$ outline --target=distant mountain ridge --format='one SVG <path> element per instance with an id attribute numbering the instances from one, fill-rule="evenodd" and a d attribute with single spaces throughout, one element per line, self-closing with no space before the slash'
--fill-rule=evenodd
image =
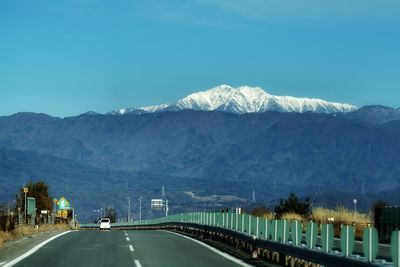
<path id="1" fill-rule="evenodd" d="M 187 177 L 217 180 L 247 181 L 259 186 L 270 181 L 299 188 L 298 191 L 307 190 L 303 187 L 312 183 L 323 189 L 330 186 L 343 187 L 349 190 L 357 190 L 362 187 L 367 191 L 381 191 L 400 186 L 400 121 L 393 121 L 389 124 L 377 125 L 332 114 L 268 112 L 261 113 L 239 114 L 186 110 L 178 112 L 167 112 L 121 116 L 93 115 L 83 115 L 61 119 L 38 114 L 23 113 L 0 118 L 0 149 L 9 149 L 34 152 L 72 160 L 99 168 L 124 171 L 143 171 L 170 175 L 178 177 Z"/>
<path id="2" fill-rule="evenodd" d="M 385 196 L 386 192 L 400 188 L 400 120 L 396 119 L 398 110 L 379 106 L 369 106 L 350 113 L 333 114 L 285 112 L 270 111 L 259 113 L 236 114 L 227 112 L 184 110 L 176 112 L 159 112 L 136 115 L 114 116 L 90 113 L 64 118 L 51 117 L 45 114 L 23 113 L 0 117 L 0 195 L 12 196 L 11 192 L 29 178 L 40 179 L 45 177 L 60 195 L 69 188 L 78 191 L 73 194 L 87 210 L 97 209 L 93 203 L 99 203 L 107 197 L 107 204 L 119 205 L 127 202 L 125 196 L 130 192 L 138 192 L 147 198 L 158 197 L 162 183 L 172 189 L 168 197 L 177 209 L 189 210 L 196 205 L 184 192 L 192 192 L 200 197 L 212 194 L 249 198 L 253 189 L 260 193 L 259 201 L 270 201 L 285 197 L 292 191 L 302 195 L 331 192 L 333 188 L 351 194 L 365 196 Z M 392 201 L 399 199 L 394 191 L 383 200 Z"/>
<path id="3" fill-rule="evenodd" d="M 299 98 L 288 96 L 278 96 L 270 95 L 259 87 L 242 86 L 235 88 L 228 85 L 222 85 L 210 89 L 191 94 L 183 98 L 172 104 L 165 104 L 135 108 L 124 108 L 108 113 L 114 115 L 135 114 L 150 113 L 168 111 L 192 110 L 207 111 L 221 111 L 238 114 L 251 113 L 256 113 L 269 111 L 286 112 L 294 112 L 303 113 L 307 112 L 322 113 L 346 113 L 354 111 L 358 108 L 354 105 L 330 102 L 321 99 L 303 98 Z"/>
<path id="4" fill-rule="evenodd" d="M 356 119 L 365 121 L 371 123 L 377 124 L 381 124 L 386 123 L 392 121 L 400 120 L 400 108 L 392 108 L 379 105 L 371 105 L 369 106 L 365 106 L 358 109 L 346 115 L 347 118 L 352 119 Z"/>

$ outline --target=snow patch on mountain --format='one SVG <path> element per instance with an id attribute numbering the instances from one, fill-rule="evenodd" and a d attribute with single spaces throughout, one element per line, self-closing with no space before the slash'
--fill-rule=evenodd
<path id="1" fill-rule="evenodd" d="M 220 85 L 220 86 L 204 91 L 191 94 L 179 100 L 173 104 L 164 104 L 137 108 L 123 109 L 119 109 L 110 113 L 112 114 L 149 113 L 165 111 L 176 111 L 188 109 L 192 110 L 215 111 L 221 111 L 240 114 L 248 113 L 272 111 L 285 112 L 297 112 L 302 113 L 306 112 L 325 113 L 345 113 L 352 112 L 358 108 L 354 105 L 330 102 L 324 100 L 311 98 L 298 98 L 290 96 L 278 96 L 270 95 L 259 87 L 242 86 L 235 88 L 228 85 Z"/>

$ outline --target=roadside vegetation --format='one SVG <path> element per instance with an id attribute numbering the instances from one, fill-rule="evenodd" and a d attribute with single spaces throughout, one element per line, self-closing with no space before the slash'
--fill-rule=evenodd
<path id="1" fill-rule="evenodd" d="M 312 216 L 313 220 L 318 221 L 326 223 L 330 220 L 337 222 L 341 222 L 339 223 L 349 225 L 356 224 L 363 225 L 372 224 L 373 220 L 371 213 L 365 213 L 355 212 L 341 206 L 337 206 L 334 210 L 321 207 L 315 208 L 312 211 Z"/>
<path id="2" fill-rule="evenodd" d="M 36 228 L 29 225 L 23 225 L 17 226 L 14 230 L 10 231 L 0 231 L 0 248 L 3 247 L 6 242 L 14 240 L 17 240 L 26 236 L 30 236 L 41 233 L 57 231 L 63 231 L 70 230 L 71 226 L 67 224 L 56 224 L 52 225 L 48 224 L 49 225 L 42 225 Z"/>
<path id="3" fill-rule="evenodd" d="M 45 215 L 50 214 L 53 208 L 52 199 L 48 192 L 49 192 L 49 186 L 44 182 L 41 181 L 37 182 L 30 182 L 24 186 L 28 188 L 27 197 L 35 197 L 36 210 L 37 211 L 28 216 L 26 221 L 24 221 L 25 208 L 25 200 L 24 202 L 25 195 L 23 188 L 19 189 L 16 197 L 16 201 L 10 203 L 15 203 L 13 207 L 9 204 L 5 208 L 5 205 L 0 205 L 0 248 L 8 241 L 16 240 L 24 237 L 46 232 L 59 231 L 63 231 L 71 229 L 71 227 L 68 223 L 68 221 L 60 221 L 55 224 L 50 224 L 49 217 L 45 218 L 45 216 L 40 213 L 44 210 L 47 211 Z M 34 226 L 30 224 L 34 222 Z"/>
<path id="4" fill-rule="evenodd" d="M 308 221 L 313 221 L 321 223 L 333 223 L 336 237 L 340 234 L 341 225 L 354 225 L 356 232 L 356 237 L 361 238 L 363 229 L 369 226 L 373 226 L 373 215 L 372 211 L 368 213 L 355 212 L 342 206 L 338 206 L 334 209 L 330 209 L 322 207 L 311 208 L 311 203 L 309 199 L 301 199 L 297 197 L 295 193 L 291 193 L 287 199 L 281 199 L 273 212 L 264 205 L 259 207 L 255 207 L 250 213 L 251 215 L 271 219 L 282 219 L 291 221 L 295 220 L 302 221 L 304 228 Z M 376 207 L 386 205 L 386 203 L 377 202 L 372 209 Z"/>

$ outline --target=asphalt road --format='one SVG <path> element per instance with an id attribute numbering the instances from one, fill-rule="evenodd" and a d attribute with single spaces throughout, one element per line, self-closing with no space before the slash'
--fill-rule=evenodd
<path id="1" fill-rule="evenodd" d="M 117 266 L 154 267 L 158 266 L 167 267 L 193 266 L 194 267 L 214 266 L 223 267 L 248 266 L 240 261 L 225 254 L 220 252 L 216 252 L 213 248 L 206 247 L 201 243 L 173 233 L 162 231 L 76 231 L 59 237 L 43 246 L 33 254 L 13 266 L 20 267 L 61 266 L 86 267 Z"/>

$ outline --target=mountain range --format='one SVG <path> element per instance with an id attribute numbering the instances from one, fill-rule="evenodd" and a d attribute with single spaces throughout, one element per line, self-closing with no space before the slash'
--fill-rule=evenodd
<path id="1" fill-rule="evenodd" d="M 183 98 L 172 104 L 164 104 L 135 108 L 124 108 L 108 113 L 115 115 L 150 113 L 166 111 L 194 110 L 209 111 L 221 111 L 239 114 L 271 111 L 284 112 L 301 112 L 333 113 L 342 112 L 346 113 L 358 109 L 354 105 L 329 102 L 319 99 L 303 98 L 299 98 L 288 96 L 275 96 L 267 93 L 259 87 L 255 87 L 243 86 L 236 88 L 226 85 L 221 85 L 217 87 L 191 94 Z"/>
<path id="2" fill-rule="evenodd" d="M 190 108 L 176 110 L 151 108 L 144 112 L 130 111 L 108 114 L 88 113 L 73 117 L 61 118 L 35 113 L 21 113 L 0 117 L 0 201 L 9 201 L 18 187 L 30 179 L 45 179 L 57 195 L 63 194 L 72 199 L 83 218 L 90 219 L 88 211 L 107 205 L 116 206 L 120 215 L 126 214 L 126 195 L 143 196 L 148 216 L 154 215 L 149 206 L 150 198 L 161 198 L 161 187 L 164 183 L 173 212 L 248 205 L 254 189 L 260 202 L 270 202 L 285 197 L 292 191 L 329 205 L 352 205 L 351 201 L 345 201 L 350 196 L 359 197 L 361 207 L 367 208 L 374 200 L 381 199 L 397 204 L 400 199 L 396 193 L 400 188 L 400 110 L 381 106 L 370 106 L 338 110 L 341 104 L 337 104 L 335 108 L 321 110 L 315 103 L 313 111 L 302 112 L 276 111 L 252 112 L 248 109 L 234 112 L 234 107 L 223 109 L 217 103 L 231 103 L 238 93 L 263 94 L 260 90 L 241 87 L 235 89 L 222 86 L 222 92 L 231 91 L 230 97 L 222 96 L 217 101 L 209 91 L 206 98 L 202 93 L 189 96 L 173 105 L 195 99 L 198 104 L 210 97 L 209 110 Z M 256 98 L 248 98 L 240 103 L 252 103 Z"/>

